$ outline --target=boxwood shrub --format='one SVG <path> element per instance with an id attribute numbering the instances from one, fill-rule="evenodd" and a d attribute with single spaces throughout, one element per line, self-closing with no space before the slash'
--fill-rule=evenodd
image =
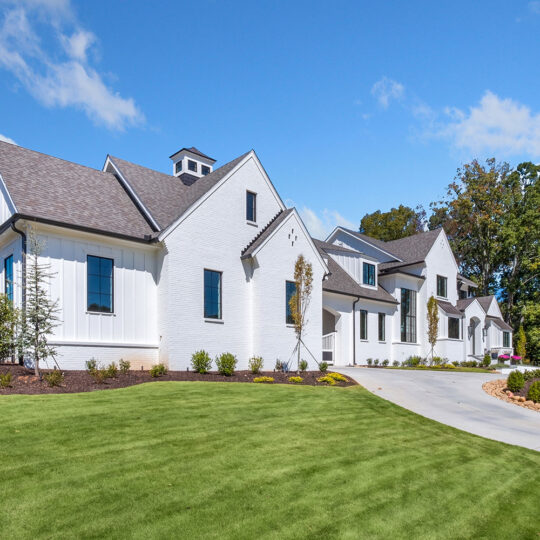
<path id="1" fill-rule="evenodd" d="M 226 376 L 233 376 L 234 372 L 237 362 L 237 358 L 231 353 L 223 353 L 218 357 L 216 359 L 216 365 L 219 373 Z"/>
<path id="2" fill-rule="evenodd" d="M 204 350 L 200 350 L 193 353 L 191 360 L 191 364 L 194 371 L 201 374 L 206 374 L 211 369 L 212 361 L 209 354 Z"/>
<path id="3" fill-rule="evenodd" d="M 540 381 L 534 381 L 529 388 L 527 395 L 527 399 L 530 400 L 534 401 L 536 403 L 540 403 Z"/>
<path id="4" fill-rule="evenodd" d="M 510 373 L 507 380 L 507 388 L 513 392 L 517 392 L 521 390 L 524 386 L 525 382 L 523 374 L 520 371 L 516 370 Z"/>

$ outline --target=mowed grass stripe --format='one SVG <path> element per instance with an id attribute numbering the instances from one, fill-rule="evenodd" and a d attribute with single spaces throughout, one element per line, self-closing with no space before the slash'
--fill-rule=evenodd
<path id="1" fill-rule="evenodd" d="M 3 422 L 2 448 L 6 450 L 0 466 L 4 499 L 1 514 L 3 536 L 11 538 L 167 538 L 470 538 L 538 538 L 540 523 L 536 505 L 540 480 L 540 454 L 474 436 L 423 418 L 370 394 L 360 387 L 336 388 L 218 383 L 162 382 L 116 390 L 73 395 L 5 396 L 0 399 Z M 509 494 L 518 486 L 520 495 L 518 505 Z"/>

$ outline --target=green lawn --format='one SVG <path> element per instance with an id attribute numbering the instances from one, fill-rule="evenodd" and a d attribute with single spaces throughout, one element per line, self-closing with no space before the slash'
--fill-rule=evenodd
<path id="1" fill-rule="evenodd" d="M 408 538 L 539 538 L 540 453 L 483 439 L 442 425 L 409 412 L 379 398 L 358 387 L 336 388 L 224 383 L 163 382 L 110 391 L 65 395 L 0 397 L 2 419 L 0 480 L 1 494 L 0 534 L 2 538 L 255 538 Z"/>

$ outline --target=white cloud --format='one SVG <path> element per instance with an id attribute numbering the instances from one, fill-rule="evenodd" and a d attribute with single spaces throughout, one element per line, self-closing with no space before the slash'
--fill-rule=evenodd
<path id="1" fill-rule="evenodd" d="M 12 139 L 0 133 L 0 141 L 1 141 L 16 145 L 17 143 Z"/>
<path id="2" fill-rule="evenodd" d="M 486 91 L 477 106 L 470 107 L 467 112 L 456 108 L 447 108 L 445 112 L 446 118 L 439 130 L 439 135 L 449 138 L 455 147 L 468 150 L 474 153 L 486 153 L 504 155 L 529 154 L 535 157 L 540 156 L 540 113 L 533 113 L 529 107 L 509 98 L 502 99 L 490 91 Z"/>
<path id="3" fill-rule="evenodd" d="M 540 1 L 530 1 L 528 4 L 529 9 L 532 13 L 536 14 L 540 14 Z"/>
<path id="4" fill-rule="evenodd" d="M 386 77 L 384 77 L 372 85 L 371 93 L 377 100 L 382 107 L 386 109 L 392 100 L 398 100 L 402 98 L 404 93 L 404 86 L 400 83 Z"/>
<path id="5" fill-rule="evenodd" d="M 356 230 L 358 225 L 353 223 L 334 210 L 323 209 L 322 215 L 318 215 L 315 211 L 310 208 L 304 206 L 299 209 L 299 213 L 310 234 L 316 238 L 324 240 L 333 229 L 339 225 Z"/>
<path id="6" fill-rule="evenodd" d="M 0 66 L 12 72 L 34 98 L 49 107 L 75 107 L 81 109 L 94 121 L 111 129 L 123 130 L 126 126 L 142 122 L 144 117 L 132 98 L 124 98 L 107 86 L 98 71 L 88 63 L 88 51 L 97 41 L 94 34 L 78 26 L 68 0 L 25 0 L 16 2 L 7 0 L 0 0 L 0 6 L 7 6 L 3 13 L 3 20 L 0 29 Z M 61 45 L 60 50 L 50 51 L 45 50 L 42 41 L 34 29 L 38 21 L 52 42 Z"/>

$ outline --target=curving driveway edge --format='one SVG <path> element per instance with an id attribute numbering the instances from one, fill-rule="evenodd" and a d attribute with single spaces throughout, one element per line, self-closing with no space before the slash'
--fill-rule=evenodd
<path id="1" fill-rule="evenodd" d="M 540 451 L 540 413 L 505 402 L 487 394 L 482 388 L 483 384 L 490 380 L 501 378 L 501 374 L 426 371 L 414 370 L 397 370 L 374 368 L 336 367 L 332 370 L 340 372 L 352 378 L 368 390 L 377 395 L 423 416 L 465 431 L 491 439 Z"/>

